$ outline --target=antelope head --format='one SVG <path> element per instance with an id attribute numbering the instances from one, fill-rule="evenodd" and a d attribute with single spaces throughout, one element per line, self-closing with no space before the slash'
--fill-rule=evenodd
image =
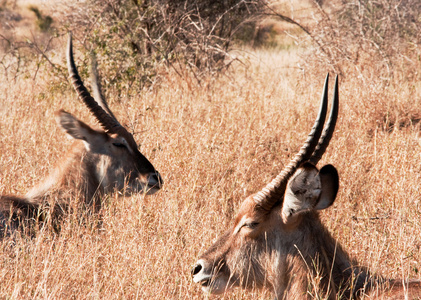
<path id="1" fill-rule="evenodd" d="M 74 139 L 82 140 L 89 154 L 92 155 L 93 164 L 93 173 L 98 177 L 97 180 L 105 193 L 115 189 L 120 190 L 124 190 L 129 193 L 138 192 L 142 191 L 148 194 L 152 194 L 161 188 L 163 181 L 159 173 L 143 154 L 138 149 L 138 147 L 132 135 L 119 123 L 107 104 L 101 92 L 95 65 L 93 63 L 93 87 L 96 101 L 90 94 L 84 85 L 79 75 L 74 62 L 72 43 L 72 37 L 70 33 L 67 50 L 67 57 L 69 76 L 72 83 L 79 97 L 85 104 L 101 126 L 103 130 L 96 130 L 62 110 L 58 111 L 56 118 L 58 123 L 64 131 Z"/>
<path id="2" fill-rule="evenodd" d="M 328 208 L 334 202 L 338 189 L 338 175 L 336 169 L 331 165 L 327 165 L 318 170 L 315 165 L 320 160 L 328 145 L 335 127 L 338 111 L 338 83 L 336 77 L 334 97 L 330 115 L 323 132 L 327 109 L 327 102 L 328 76 L 327 76 L 322 97 L 319 113 L 314 125 L 306 141 L 300 150 L 280 174 L 268 184 L 259 192 L 250 196 L 244 200 L 232 225 L 199 259 L 192 270 L 193 281 L 201 284 L 203 291 L 213 293 L 222 293 L 233 287 L 239 286 L 244 288 L 257 287 L 269 287 L 282 299 L 288 289 L 295 284 L 304 284 L 294 282 L 294 278 L 300 275 L 293 272 L 292 261 L 307 260 L 307 256 L 316 256 L 319 250 L 319 244 L 324 244 L 325 240 L 319 240 L 318 235 L 326 235 L 324 228 L 320 222 L 317 211 Z M 311 260 L 306 263 L 311 264 Z"/>

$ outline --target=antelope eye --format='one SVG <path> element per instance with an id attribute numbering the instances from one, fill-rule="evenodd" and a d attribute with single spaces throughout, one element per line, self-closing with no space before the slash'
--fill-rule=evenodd
<path id="1" fill-rule="evenodd" d="M 117 143 L 112 143 L 115 147 L 122 148 L 126 148 L 126 146 L 124 144 L 120 143 L 115 142 Z"/>
<path id="2" fill-rule="evenodd" d="M 244 224 L 244 226 L 249 227 L 247 228 L 253 229 L 258 228 L 256 227 L 260 224 L 257 222 L 252 222 Z"/>

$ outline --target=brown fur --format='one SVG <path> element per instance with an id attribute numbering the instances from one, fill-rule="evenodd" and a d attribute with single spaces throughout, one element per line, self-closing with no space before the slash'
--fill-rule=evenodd
<path id="1" fill-rule="evenodd" d="M 135 192 L 144 192 L 150 194 L 161 188 L 162 178 L 149 161 L 139 152 L 138 147 L 133 137 L 117 120 L 107 104 L 101 93 L 96 63 L 93 64 L 92 74 L 94 92 L 98 100 L 91 97 L 78 74 L 73 58 L 72 38 L 70 33 L 67 54 L 69 73 L 76 91 L 83 102 L 101 125 L 103 129 L 97 131 L 65 111 L 61 110 L 56 113 L 56 120 L 59 126 L 72 138 L 76 140 L 68 154 L 59 162 L 47 178 L 22 197 L 0 195 L 0 235 L 9 234 L 17 228 L 24 228 L 31 224 L 41 222 L 48 218 L 57 228 L 62 215 L 81 206 L 84 210 L 96 212 L 100 209 L 102 196 L 115 190 L 122 191 L 128 194 Z"/>
<path id="2" fill-rule="evenodd" d="M 9 234 L 17 228 L 23 228 L 32 223 L 43 221 L 48 215 L 56 229 L 61 217 L 72 209 L 76 208 L 96 212 L 101 208 L 101 199 L 105 194 L 116 190 L 123 191 L 127 193 L 138 192 L 152 193 L 159 189 L 162 182 L 159 174 L 148 160 L 133 145 L 129 146 L 125 138 L 116 134 L 109 134 L 101 130 L 95 130 L 62 110 L 57 115 L 57 120 L 60 126 L 72 137 L 76 139 L 71 149 L 67 154 L 56 166 L 49 176 L 38 185 L 30 190 L 24 197 L 0 195 L 0 234 Z"/>
<path id="3" fill-rule="evenodd" d="M 320 221 L 318 207 L 326 208 L 332 204 L 336 196 L 337 184 L 336 170 L 331 166 L 325 169 L 329 182 L 318 180 L 317 169 L 307 164 L 304 168 L 300 168 L 289 181 L 285 198 L 268 213 L 259 209 L 251 195 L 242 204 L 233 226 L 222 235 L 200 258 L 192 273 L 195 282 L 201 283 L 206 292 L 221 293 L 235 286 L 246 288 L 256 287 L 271 289 L 277 299 L 339 299 L 357 299 L 364 295 L 372 295 L 381 299 L 404 299 L 399 297 L 405 294 L 402 283 L 398 281 L 389 281 L 373 276 L 365 269 L 353 262 Z M 409 290 L 408 294 L 414 297 L 421 295 L 420 282 L 411 282 L 408 286 Z M 284 207 L 294 208 L 294 213 L 284 209 Z M 382 290 L 383 294 L 376 294 L 377 289 Z M 325 205 L 317 206 L 322 200 Z"/>

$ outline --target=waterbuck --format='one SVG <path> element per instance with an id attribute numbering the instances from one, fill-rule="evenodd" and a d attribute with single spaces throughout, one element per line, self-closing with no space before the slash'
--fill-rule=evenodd
<path id="1" fill-rule="evenodd" d="M 321 222 L 318 212 L 331 206 L 336 198 L 339 186 L 339 179 L 337 171 L 332 165 L 326 165 L 319 170 L 315 167 L 328 146 L 336 124 L 339 104 L 337 77 L 335 83 L 333 101 L 329 118 L 323 131 L 327 110 L 328 75 L 324 87 L 320 110 L 315 123 L 306 141 L 300 150 L 280 174 L 259 192 L 246 198 L 242 204 L 232 226 L 201 256 L 192 270 L 193 282 L 200 283 L 204 292 L 219 294 L 234 287 L 251 288 L 266 288 L 272 290 L 276 299 L 358 299 L 371 292 L 383 291 L 382 299 L 404 299 L 404 294 L 421 296 L 421 286 L 419 281 L 406 282 L 405 284 L 398 280 L 387 280 L 371 275 L 368 270 L 357 266 L 331 235 Z"/>
<path id="2" fill-rule="evenodd" d="M 43 218 L 49 213 L 53 219 L 60 216 L 76 203 L 80 203 L 84 208 L 96 211 L 101 207 L 101 199 L 105 194 L 116 190 L 123 191 L 127 194 L 141 192 L 148 194 L 152 194 L 161 188 L 163 182 L 160 175 L 146 157 L 139 152 L 138 147 L 132 135 L 119 123 L 107 104 L 101 92 L 95 64 L 93 64 L 92 84 L 96 101 L 90 94 L 84 85 L 79 75 L 74 62 L 72 44 L 72 37 L 70 33 L 68 42 L 67 53 L 68 68 L 70 79 L 79 97 L 85 104 L 103 129 L 94 129 L 63 110 L 56 112 L 56 120 L 58 124 L 69 136 L 75 140 L 71 150 L 60 160 L 55 168 L 44 181 L 32 189 L 23 197 L 0 195 L 0 233 L 9 233 L 27 221 Z"/>

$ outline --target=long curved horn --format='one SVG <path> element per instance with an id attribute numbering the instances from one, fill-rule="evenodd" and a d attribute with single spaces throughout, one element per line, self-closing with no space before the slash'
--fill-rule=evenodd
<path id="1" fill-rule="evenodd" d="M 72 39 L 72 35 L 73 34 L 69 33 L 68 45 L 67 50 L 67 60 L 69 76 L 75 89 L 78 94 L 80 98 L 86 105 L 101 125 L 105 130 L 111 133 L 115 133 L 123 128 L 120 124 L 101 107 L 90 94 L 84 85 L 79 75 L 75 65 L 73 56 Z"/>
<path id="2" fill-rule="evenodd" d="M 335 79 L 333 101 L 329 118 L 325 126 L 325 128 L 317 146 L 309 161 L 316 166 L 319 161 L 323 155 L 332 137 L 335 127 L 337 121 L 339 105 L 338 86 L 338 75 Z"/>
<path id="3" fill-rule="evenodd" d="M 114 118 L 117 123 L 118 121 L 117 119 L 110 109 L 108 105 L 102 92 L 101 84 L 100 83 L 99 76 L 97 68 L 97 62 L 96 58 L 94 54 L 92 54 L 91 57 L 91 81 L 94 97 L 94 98 L 97 102 L 110 116 Z"/>
<path id="4" fill-rule="evenodd" d="M 329 74 L 327 74 L 325 81 L 319 113 L 311 131 L 309 134 L 307 139 L 301 149 L 289 163 L 281 172 L 281 173 L 253 197 L 258 207 L 268 212 L 281 200 L 285 191 L 288 180 L 302 163 L 308 160 L 316 147 L 322 132 L 327 112 L 327 102 L 328 100 L 327 95 Z"/>

